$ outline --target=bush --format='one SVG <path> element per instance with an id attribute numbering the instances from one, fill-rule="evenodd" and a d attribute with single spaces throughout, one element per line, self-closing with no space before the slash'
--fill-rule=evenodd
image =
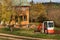
<path id="1" fill-rule="evenodd" d="M 37 20 L 40 22 L 47 21 L 48 20 L 47 15 L 46 15 L 42 13 L 42 15 L 41 13 Z"/>

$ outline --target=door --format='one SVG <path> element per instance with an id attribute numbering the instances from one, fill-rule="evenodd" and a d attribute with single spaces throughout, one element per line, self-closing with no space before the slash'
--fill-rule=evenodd
<path id="1" fill-rule="evenodd" d="M 44 22 L 44 33 L 47 33 L 47 22 Z"/>

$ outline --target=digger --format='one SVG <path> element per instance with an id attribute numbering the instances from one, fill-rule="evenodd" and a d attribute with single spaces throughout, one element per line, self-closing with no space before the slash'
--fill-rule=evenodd
<path id="1" fill-rule="evenodd" d="M 52 34 L 54 33 L 54 21 L 44 21 L 44 22 L 39 24 L 37 28 L 37 30 L 43 33 Z"/>

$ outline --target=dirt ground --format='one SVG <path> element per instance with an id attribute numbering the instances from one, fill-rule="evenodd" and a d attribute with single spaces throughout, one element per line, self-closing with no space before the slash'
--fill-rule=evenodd
<path id="1" fill-rule="evenodd" d="M 60 30 L 55 30 L 55 34 L 60 34 Z"/>

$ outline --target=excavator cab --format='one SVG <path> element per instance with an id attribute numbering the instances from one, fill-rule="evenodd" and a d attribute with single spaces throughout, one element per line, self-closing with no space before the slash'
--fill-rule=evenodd
<path id="1" fill-rule="evenodd" d="M 53 33 L 54 33 L 54 21 L 44 21 L 42 25 L 42 33 L 50 33 L 48 34 Z"/>

